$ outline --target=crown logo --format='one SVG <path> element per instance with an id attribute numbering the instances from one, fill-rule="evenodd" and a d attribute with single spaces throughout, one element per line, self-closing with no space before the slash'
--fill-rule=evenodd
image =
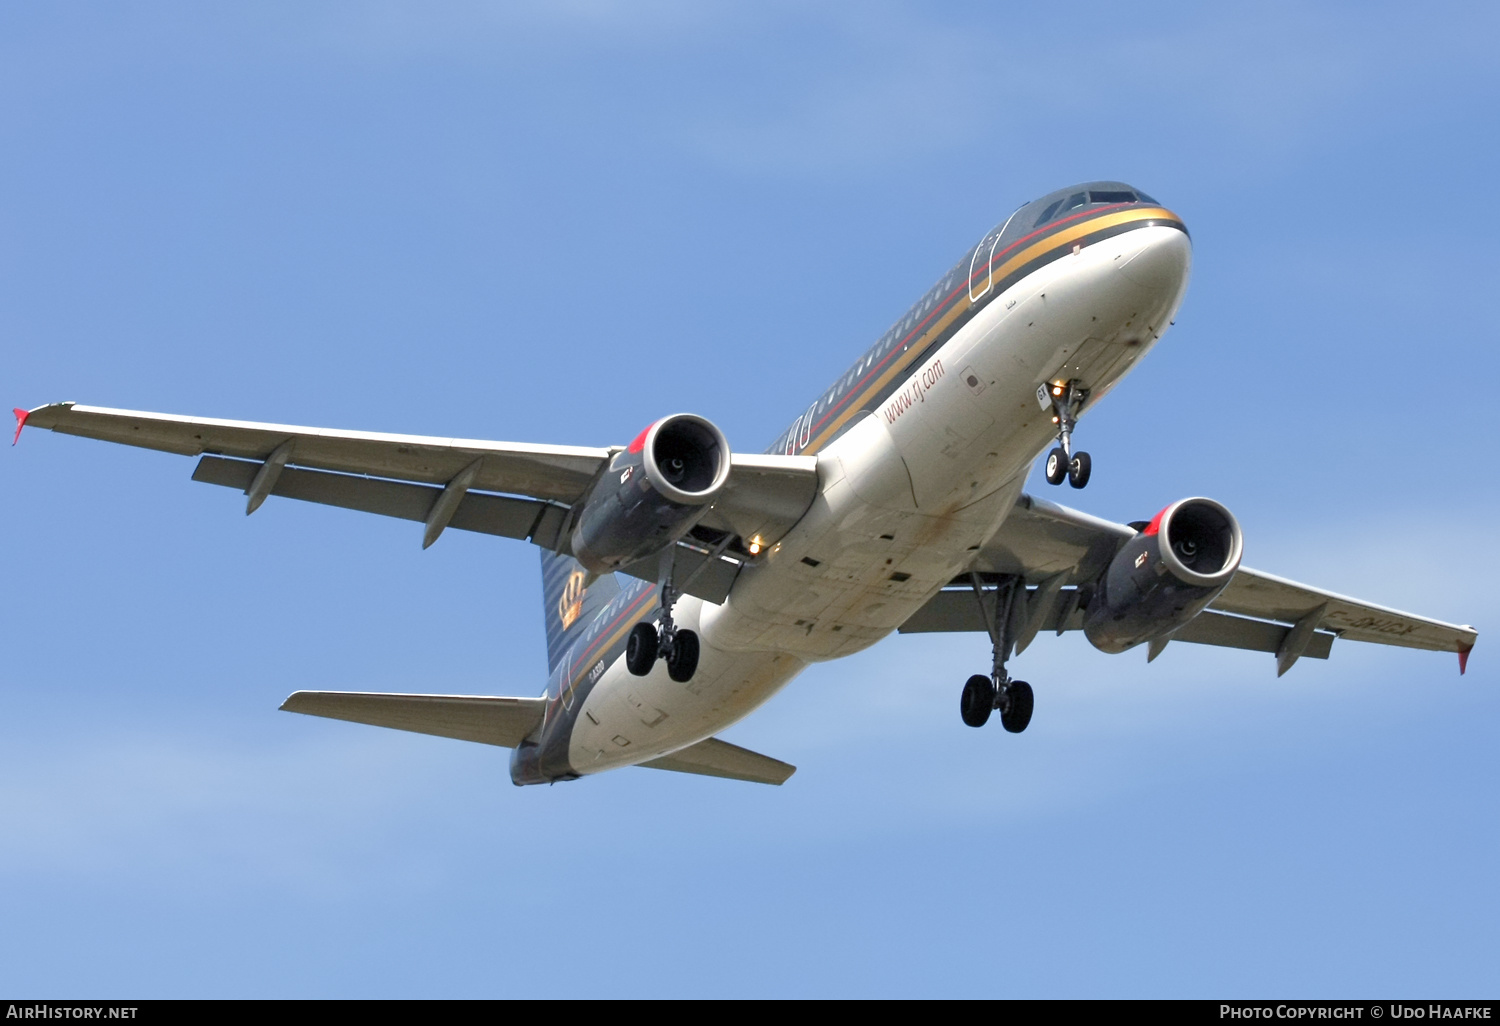
<path id="1" fill-rule="evenodd" d="M 564 631 L 570 628 L 581 613 L 581 604 L 587 590 L 585 583 L 585 573 L 581 570 L 576 570 L 569 576 L 558 605 L 558 611 Z"/>

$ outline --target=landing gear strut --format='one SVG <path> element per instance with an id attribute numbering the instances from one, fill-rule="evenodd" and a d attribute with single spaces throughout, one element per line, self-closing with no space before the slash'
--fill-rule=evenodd
<path id="1" fill-rule="evenodd" d="M 1000 710 L 1002 727 L 1009 732 L 1019 733 L 1025 730 L 1032 717 L 1034 698 L 1031 686 L 1026 682 L 1011 679 L 1004 666 L 1015 643 L 1011 628 L 1013 607 L 1018 600 L 1025 601 L 1025 580 L 1017 576 L 1005 579 L 988 592 L 978 574 L 971 572 L 970 579 L 992 642 L 992 671 L 990 675 L 974 675 L 967 680 L 961 695 L 961 718 L 966 725 L 979 728 L 987 722 L 993 710 Z"/>
<path id="2" fill-rule="evenodd" d="M 1054 422 L 1058 425 L 1059 446 L 1051 450 L 1047 458 L 1045 472 L 1048 483 L 1058 486 L 1066 477 L 1072 487 L 1081 489 L 1087 484 L 1091 473 L 1091 459 L 1087 452 L 1073 452 L 1070 435 L 1076 424 L 1076 418 L 1088 396 L 1088 391 L 1071 379 L 1066 384 L 1044 383 L 1039 386 L 1036 395 L 1039 405 L 1045 410 L 1052 409 Z"/>
<path id="3" fill-rule="evenodd" d="M 666 660 L 669 678 L 683 684 L 692 679 L 699 662 L 700 644 L 695 631 L 675 626 L 672 610 L 679 593 L 673 586 L 674 545 L 662 555 L 659 588 L 661 606 L 660 627 L 648 621 L 637 622 L 628 636 L 626 651 L 626 665 L 630 673 L 637 676 L 648 675 L 659 657 Z"/>

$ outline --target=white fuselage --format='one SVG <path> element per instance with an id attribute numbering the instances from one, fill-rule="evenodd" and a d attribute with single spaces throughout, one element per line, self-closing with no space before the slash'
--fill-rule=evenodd
<path id="1" fill-rule="evenodd" d="M 811 508 L 785 537 L 742 571 L 722 606 L 686 596 L 675 605 L 677 625 L 698 631 L 702 648 L 697 672 L 687 685 L 670 681 L 664 660 L 646 677 L 631 676 L 620 657 L 588 694 L 571 736 L 568 760 L 578 773 L 594 773 L 655 758 L 711 737 L 764 703 L 809 663 L 859 652 L 894 631 L 972 561 L 973 551 L 997 531 L 1018 497 L 1031 464 L 1055 437 L 1054 418 L 1037 404 L 1036 389 L 1043 382 L 1075 380 L 1087 385 L 1094 403 L 1127 373 L 1165 331 L 1185 294 L 1191 246 L 1183 230 L 1159 225 L 1141 227 L 1081 248 L 1032 272 L 995 298 L 936 352 L 915 368 L 899 391 L 817 453 L 820 488 Z"/>

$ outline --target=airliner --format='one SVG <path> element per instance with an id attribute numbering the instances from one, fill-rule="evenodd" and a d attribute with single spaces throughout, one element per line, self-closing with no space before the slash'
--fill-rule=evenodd
<path id="1" fill-rule="evenodd" d="M 60 403 L 17 411 L 16 441 L 26 426 L 198 457 L 192 479 L 241 491 L 249 515 L 274 495 L 420 522 L 424 549 L 450 528 L 530 541 L 539 552 L 549 677 L 539 697 L 295 691 L 282 710 L 507 747 L 515 785 L 555 783 L 630 765 L 781 785 L 795 767 L 716 737 L 776 694 L 811 663 L 852 655 L 895 633 L 975 632 L 990 639 L 991 660 L 957 688 L 961 723 L 978 729 L 996 713 L 1005 732 L 1024 732 L 1033 715 L 1034 689 L 1007 668 L 1042 632 L 1077 632 L 1108 654 L 1144 646 L 1151 661 L 1171 642 L 1231 647 L 1272 655 L 1279 676 L 1302 658 L 1328 659 L 1335 639 L 1458 653 L 1462 673 L 1477 631 L 1347 597 L 1242 566 L 1243 532 L 1232 512 L 1211 497 L 1183 497 L 1131 524 L 1109 522 L 1022 490 L 1031 467 L 1041 457 L 1049 486 L 1086 487 L 1092 460 L 1075 442 L 1080 421 L 1154 346 L 1172 323 L 1188 284 L 1192 243 L 1182 219 L 1136 187 L 1106 180 L 1068 187 L 1021 206 L 981 238 L 867 351 L 810 403 L 763 453 L 736 452 L 714 422 L 693 412 L 663 415 L 623 445 L 593 448 L 347 431 L 179 416 Z"/>

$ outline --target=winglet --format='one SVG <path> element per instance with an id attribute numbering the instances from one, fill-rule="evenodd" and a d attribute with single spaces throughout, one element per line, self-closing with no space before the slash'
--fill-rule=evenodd
<path id="1" fill-rule="evenodd" d="M 17 420 L 17 425 L 13 441 L 13 446 L 17 444 L 21 432 L 27 421 L 30 411 L 19 408 L 12 408 Z"/>
<path id="2" fill-rule="evenodd" d="M 1458 654 L 1461 675 L 1465 675 L 1468 657 L 1472 649 L 1472 645 L 1468 648 L 1459 649 Z"/>

